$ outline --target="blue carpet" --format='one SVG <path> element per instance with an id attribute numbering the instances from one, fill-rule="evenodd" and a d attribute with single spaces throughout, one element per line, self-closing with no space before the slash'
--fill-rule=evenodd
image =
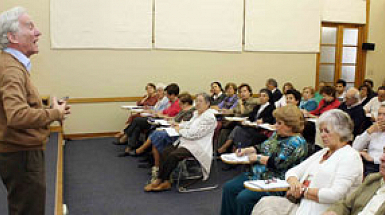
<path id="1" fill-rule="evenodd" d="M 50 137 L 47 146 L 45 155 L 46 163 L 46 179 L 47 183 L 46 200 L 46 215 L 53 215 L 55 208 L 55 187 L 57 164 L 58 141 L 58 133 L 53 133 Z M 3 215 L 8 214 L 7 203 L 7 196 L 6 189 L 2 182 L 0 182 L 0 214 Z"/>
<path id="2" fill-rule="evenodd" d="M 220 187 L 214 190 L 202 192 L 188 193 L 178 193 L 175 188 L 168 192 L 156 193 L 145 193 L 143 190 L 145 183 L 149 178 L 149 169 L 141 169 L 137 168 L 138 158 L 130 157 L 119 158 L 115 156 L 120 152 L 123 151 L 123 147 L 110 144 L 112 138 L 95 139 L 72 141 L 66 141 L 64 160 L 64 201 L 67 205 L 70 214 L 79 215 L 151 215 L 155 214 L 160 215 L 208 215 L 219 214 L 221 199 L 221 188 L 224 182 L 232 178 L 241 171 L 235 170 L 223 173 L 219 164 L 219 181 Z"/>

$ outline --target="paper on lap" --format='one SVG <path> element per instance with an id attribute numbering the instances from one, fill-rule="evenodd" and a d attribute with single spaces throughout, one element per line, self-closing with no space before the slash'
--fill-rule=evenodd
<path id="1" fill-rule="evenodd" d="M 221 158 L 223 161 L 232 162 L 241 162 L 239 163 L 249 162 L 249 160 L 248 156 L 243 156 L 239 157 L 234 153 L 230 153 L 226 154 L 222 154 L 221 157 Z"/>
<path id="2" fill-rule="evenodd" d="M 244 183 L 245 187 L 260 189 L 268 189 L 283 188 L 287 188 L 291 186 L 284 180 L 276 179 L 276 182 L 272 182 L 266 183 L 265 184 L 266 180 L 253 180 L 245 181 Z"/>

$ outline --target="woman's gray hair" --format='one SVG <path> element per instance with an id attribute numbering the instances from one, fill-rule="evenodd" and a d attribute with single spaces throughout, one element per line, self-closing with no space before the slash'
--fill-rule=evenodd
<path id="1" fill-rule="evenodd" d="M 354 127 L 354 124 L 351 119 L 349 115 L 343 111 L 338 109 L 335 109 L 327 111 L 320 116 L 317 122 L 317 127 L 320 128 L 320 125 L 323 124 L 331 131 L 337 133 L 340 137 L 340 141 L 345 142 L 347 142 L 353 140 L 353 136 L 352 132 Z"/>
<path id="2" fill-rule="evenodd" d="M 156 85 L 156 89 L 160 89 L 164 90 L 166 86 L 164 83 L 157 83 Z"/>
<path id="3" fill-rule="evenodd" d="M 8 32 L 15 33 L 19 31 L 19 17 L 25 13 L 27 13 L 25 9 L 21 7 L 15 7 L 11 9 L 0 14 L 0 49 L 3 49 L 7 47 L 9 43 L 8 37 L 7 36 Z"/>
<path id="4" fill-rule="evenodd" d="M 202 96 L 204 98 L 205 102 L 209 104 L 210 106 L 211 101 L 211 97 L 206 93 L 198 93 L 200 94 L 196 94 L 196 99 L 198 96 Z"/>

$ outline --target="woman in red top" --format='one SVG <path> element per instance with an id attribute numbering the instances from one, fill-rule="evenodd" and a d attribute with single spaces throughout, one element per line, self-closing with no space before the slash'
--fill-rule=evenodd
<path id="1" fill-rule="evenodd" d="M 309 113 L 310 116 L 319 116 L 323 113 L 329 110 L 338 108 L 340 104 L 339 100 L 336 97 L 336 91 L 334 87 L 332 86 L 326 86 L 321 89 L 320 93 L 323 97 L 323 98 L 320 102 L 318 108 L 310 112 Z"/>

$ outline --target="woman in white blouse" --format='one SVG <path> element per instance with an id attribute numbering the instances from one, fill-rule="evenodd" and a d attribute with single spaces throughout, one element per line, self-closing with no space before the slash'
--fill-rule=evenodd
<path id="1" fill-rule="evenodd" d="M 290 186 L 290 188 L 286 195 L 287 198 L 281 197 L 265 197 L 254 207 L 252 215 L 268 215 L 272 214 L 279 215 L 319 215 L 326 211 L 329 206 L 343 198 L 362 183 L 363 175 L 363 165 L 359 153 L 348 144 L 348 141 L 352 140 L 352 134 L 353 124 L 349 116 L 341 110 L 334 109 L 328 111 L 321 115 L 318 121 L 320 132 L 325 148 L 316 153 L 300 164 L 290 170 L 286 173 L 285 177 Z M 292 202 L 300 202 L 298 205 Z"/>
<path id="2" fill-rule="evenodd" d="M 195 104 L 196 110 L 190 121 L 179 124 L 174 127 L 179 134 L 180 138 L 175 142 L 179 144 L 177 147 L 171 146 L 164 150 L 161 156 L 158 178 L 151 183 L 145 186 L 144 190 L 147 192 L 154 191 L 163 191 L 171 189 L 171 183 L 169 179 L 172 172 L 176 167 L 179 161 L 183 160 L 185 158 L 193 156 L 198 160 L 202 168 L 203 175 L 203 179 L 206 180 L 209 174 L 213 155 L 212 140 L 215 128 L 217 124 L 216 118 L 214 114 L 214 110 L 210 109 L 210 96 L 204 93 L 197 95 Z"/>

